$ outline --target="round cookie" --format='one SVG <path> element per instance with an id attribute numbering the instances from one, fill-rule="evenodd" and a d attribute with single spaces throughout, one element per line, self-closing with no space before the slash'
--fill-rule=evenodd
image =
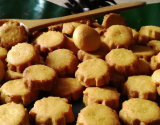
<path id="1" fill-rule="evenodd" d="M 101 43 L 100 36 L 97 31 L 90 27 L 86 25 L 82 24 L 83 25 L 79 25 L 75 30 L 73 33 L 73 40 L 76 46 L 80 49 L 84 51 L 92 51 L 96 50 L 100 47 Z"/>
<path id="2" fill-rule="evenodd" d="M 46 65 L 54 69 L 56 72 L 59 78 L 60 77 L 66 77 L 73 76 L 74 74 L 77 69 L 77 67 L 79 63 L 77 57 L 74 55 L 72 51 L 65 49 L 60 49 L 56 50 L 52 52 L 50 52 L 46 59 L 45 64 L 46 62 Z"/>
<path id="3" fill-rule="evenodd" d="M 110 77 L 109 72 L 109 68 L 105 62 L 104 60 L 100 59 L 88 59 L 90 60 L 86 60 L 78 65 L 78 68 L 76 72 L 75 71 L 75 76 L 78 81 L 82 83 L 81 84 L 87 87 L 94 86 L 101 86 L 109 84 Z"/>
<path id="4" fill-rule="evenodd" d="M 151 57 L 150 66 L 151 66 L 151 70 L 154 71 L 158 69 L 160 69 L 160 53 L 159 53 L 156 55 Z"/>
<path id="5" fill-rule="evenodd" d="M 149 62 L 152 56 L 156 54 L 156 51 L 151 48 L 147 46 L 135 45 L 133 45 L 128 48 L 128 49 L 132 51 L 133 51 L 134 54 L 139 58 L 141 58 Z"/>
<path id="6" fill-rule="evenodd" d="M 43 62 L 40 56 L 36 51 L 32 45 L 28 43 L 18 43 L 17 45 L 13 46 L 11 50 L 9 50 L 7 56 L 8 68 L 13 71 L 15 71 L 21 73 L 23 72 L 25 68 L 31 65 L 38 63 L 43 63 Z"/>
<path id="7" fill-rule="evenodd" d="M 56 87 L 53 87 L 52 92 L 51 90 L 51 95 L 56 96 L 63 98 L 65 98 L 70 102 L 77 100 L 81 97 L 83 93 L 84 87 L 79 81 L 78 83 L 78 80 L 74 78 L 58 78 L 56 81 Z"/>
<path id="8" fill-rule="evenodd" d="M 20 23 L 12 21 L 11 21 L 4 23 L 0 28 L 0 46 L 5 48 L 9 49 L 13 46 L 19 43 L 26 42 L 28 41 L 28 35 L 27 31 L 26 31 L 24 26 L 20 25 Z"/>
<path id="9" fill-rule="evenodd" d="M 139 31 L 139 38 L 138 42 L 143 45 L 147 45 L 148 42 L 152 40 L 160 40 L 160 27 L 156 26 L 153 26 L 149 25 L 147 26 L 142 26 Z"/>
<path id="10" fill-rule="evenodd" d="M 148 100 L 137 98 L 133 98 L 128 100 L 124 102 L 123 101 L 122 108 L 119 113 L 119 116 L 122 121 L 127 125 L 156 125 L 160 124 L 160 109 L 158 105 L 156 104 L 158 103 L 156 103 Z"/>
<path id="11" fill-rule="evenodd" d="M 105 15 L 103 19 L 102 26 L 104 26 L 106 29 L 113 25 L 122 25 L 126 26 L 125 19 L 126 18 L 124 18 L 119 14 L 114 13 L 110 13 L 110 14 Z"/>
<path id="12" fill-rule="evenodd" d="M 160 73 L 160 69 L 156 69 L 158 70 L 155 70 L 151 76 L 151 80 L 153 84 L 157 86 L 157 91 L 160 96 L 160 77 L 159 79 Z"/>
<path id="13" fill-rule="evenodd" d="M 138 56 L 137 58 L 131 50 L 123 49 L 125 48 L 121 48 L 119 49 L 114 49 L 109 52 L 106 56 L 105 58 L 106 62 L 110 67 L 113 70 L 118 73 L 122 75 L 129 76 L 129 75 L 133 75 L 135 71 L 135 68 L 138 64 Z"/>
<path id="14" fill-rule="evenodd" d="M 86 106 L 89 105 L 96 103 L 99 104 L 105 105 L 115 110 L 119 107 L 119 105 L 120 93 L 118 93 L 116 88 L 106 87 L 88 87 L 88 89 L 87 87 L 83 93 L 84 94 L 83 97 L 83 102 Z"/>
<path id="15" fill-rule="evenodd" d="M 156 51 L 158 54 L 160 51 L 160 40 L 153 40 L 149 41 L 150 42 L 146 45 Z"/>
<path id="16" fill-rule="evenodd" d="M 29 121 L 29 117 L 27 109 L 21 104 L 12 103 L 8 103 L 8 104 L 1 105 L 0 108 L 0 117 L 1 125 L 30 125 Z"/>
<path id="17" fill-rule="evenodd" d="M 113 110 L 110 108 L 106 106 L 99 104 L 93 104 L 88 106 L 87 106 L 81 110 L 79 114 L 78 113 L 78 117 L 76 125 L 120 125 L 119 119 L 117 114 L 115 110 Z"/>
<path id="18" fill-rule="evenodd" d="M 36 43 L 35 47 L 39 50 L 40 50 L 40 54 L 41 52 L 43 55 L 47 55 L 50 51 L 51 52 L 56 49 L 60 48 L 64 46 L 65 38 L 65 37 L 61 32 L 51 31 L 47 31 L 49 32 L 45 32 L 37 37 L 34 41 Z"/>
<path id="19" fill-rule="evenodd" d="M 51 68 L 47 66 L 43 65 L 33 65 L 28 67 L 24 70 L 23 75 L 24 83 L 26 87 L 30 90 L 38 90 L 51 91 L 52 87 L 54 87 L 55 83 L 55 79 L 57 79 L 57 75 L 54 69 Z"/>
<path id="20" fill-rule="evenodd" d="M 157 95 L 156 85 L 154 85 L 151 81 L 151 76 L 143 75 L 139 75 L 137 76 L 129 76 L 127 81 L 124 83 L 122 93 L 128 97 L 129 98 L 140 98 L 153 101 L 156 100 L 156 93 Z"/>
<path id="21" fill-rule="evenodd" d="M 38 96 L 39 92 L 37 91 L 31 91 L 29 90 L 25 87 L 23 79 L 19 79 L 15 80 L 12 80 L 5 83 L 1 86 L 0 91 L 1 94 L 0 99 L 1 103 L 6 104 L 4 103 L 9 103 L 13 102 L 16 103 L 20 103 L 24 105 L 25 106 L 29 104 L 33 101 L 38 99 Z"/>
<path id="22" fill-rule="evenodd" d="M 75 119 L 75 117 L 72 111 L 72 106 L 69 104 L 68 103 L 67 99 L 56 97 L 50 97 L 46 98 L 42 98 L 41 100 L 37 100 L 34 105 L 34 107 L 30 110 L 29 114 L 31 119 L 32 124 L 34 120 L 37 125 L 39 124 L 50 125 L 65 125 L 67 123 L 72 123 Z"/>
<path id="23" fill-rule="evenodd" d="M 105 42 L 107 46 L 108 46 L 110 50 L 118 48 L 124 48 L 128 49 L 129 45 L 132 43 L 133 39 L 132 33 L 129 29 L 128 27 L 121 25 L 114 25 L 110 26 L 104 34 L 105 38 L 104 38 L 103 42 Z"/>

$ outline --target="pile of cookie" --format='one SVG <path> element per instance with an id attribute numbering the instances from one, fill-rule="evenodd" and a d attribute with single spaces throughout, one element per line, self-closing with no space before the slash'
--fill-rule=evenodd
<path id="1" fill-rule="evenodd" d="M 17 22 L 11 20 L 0 26 L 0 79 L 1 83 L 0 94 L 0 123 L 11 125 L 28 125 L 32 124 L 41 125 L 58 125 L 76 122 L 76 125 L 118 125 L 122 124 L 131 125 L 156 125 L 160 124 L 160 109 L 157 100 L 160 94 L 160 27 L 156 26 L 142 26 L 139 31 L 127 26 L 125 19 L 118 14 L 111 13 L 104 16 L 102 24 L 98 24 L 97 20 L 91 19 L 54 25 L 40 31 L 36 31 L 29 37 L 24 27 Z M 76 119 L 72 109 L 72 102 L 81 99 L 82 96 L 85 106 L 79 113 Z M 39 99 L 39 91 L 47 92 L 49 96 Z M 34 105 L 29 112 L 25 107 L 33 102 Z M 120 102 L 122 96 L 127 99 Z"/>

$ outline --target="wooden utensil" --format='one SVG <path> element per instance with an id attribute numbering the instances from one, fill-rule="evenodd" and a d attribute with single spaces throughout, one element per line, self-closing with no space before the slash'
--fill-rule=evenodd
<path id="1" fill-rule="evenodd" d="M 29 33 L 32 33 L 33 31 L 42 29 L 47 27 L 51 25 L 62 23 L 71 22 L 86 19 L 98 17 L 103 16 L 106 14 L 111 13 L 116 13 L 122 11 L 123 11 L 140 7 L 144 6 L 147 3 L 142 1 L 141 1 L 139 2 L 135 2 L 125 3 L 109 6 L 93 10 L 77 14 L 55 18 L 45 19 L 30 20 L 18 19 L 10 19 L 0 20 L 0 25 L 1 25 L 9 20 L 12 20 L 17 21 L 23 24 L 26 28 Z"/>

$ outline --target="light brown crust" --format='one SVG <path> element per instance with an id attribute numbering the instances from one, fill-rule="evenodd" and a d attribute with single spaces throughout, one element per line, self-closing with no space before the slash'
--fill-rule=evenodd
<path id="1" fill-rule="evenodd" d="M 119 14 L 114 13 L 110 13 L 110 14 L 105 15 L 103 19 L 102 26 L 104 26 L 106 29 L 113 25 L 122 25 L 126 26 L 127 24 L 125 22 L 125 18 L 124 18 Z"/>
<path id="2" fill-rule="evenodd" d="M 99 104 L 94 104 L 87 106 L 81 110 L 79 114 L 78 115 L 77 121 L 76 125 L 100 125 L 104 124 L 111 125 L 120 125 L 119 119 L 117 114 L 115 110 L 113 110 L 110 108 L 106 106 Z"/>
<path id="3" fill-rule="evenodd" d="M 157 90 L 156 85 L 154 85 L 151 81 L 151 77 L 146 75 L 139 75 L 137 76 L 132 76 L 128 77 L 128 79 L 124 84 L 122 93 L 129 98 L 140 98 L 153 101 L 156 100 L 156 96 Z"/>
<path id="4" fill-rule="evenodd" d="M 21 73 L 15 72 L 8 69 L 5 73 L 4 80 L 8 81 L 11 80 L 19 79 L 23 78 L 23 74 Z"/>
<path id="5" fill-rule="evenodd" d="M 160 40 L 160 27 L 156 26 L 153 26 L 150 25 L 146 26 L 142 26 L 139 31 L 139 38 L 138 42 L 143 45 L 145 45 L 151 40 Z"/>
<path id="6" fill-rule="evenodd" d="M 72 51 L 65 49 L 60 49 L 56 50 L 52 52 L 50 52 L 46 59 L 46 62 L 45 60 L 46 65 L 54 69 L 56 72 L 59 78 L 60 77 L 68 77 L 73 76 L 75 72 L 77 69 L 77 67 L 79 63 L 77 58 L 73 53 Z"/>
<path id="7" fill-rule="evenodd" d="M 54 87 L 55 83 L 56 78 L 57 80 L 57 75 L 55 71 L 51 68 L 47 66 L 43 65 L 33 65 L 28 67 L 24 70 L 23 75 L 24 83 L 27 88 L 32 91 L 34 90 L 38 90 L 51 91 L 52 87 Z"/>
<path id="8" fill-rule="evenodd" d="M 105 42 L 107 46 L 108 46 L 110 50 L 117 48 L 124 48 L 128 49 L 129 45 L 132 44 L 133 40 L 133 38 L 131 30 L 129 28 L 122 25 L 112 25 L 112 26 L 108 28 L 106 32 L 104 34 L 105 38 L 104 38 L 103 42 Z"/>
<path id="9" fill-rule="evenodd" d="M 115 110 L 119 107 L 119 105 L 120 93 L 118 93 L 116 88 L 106 87 L 88 87 L 88 89 L 87 87 L 83 93 L 84 94 L 83 97 L 83 102 L 86 106 L 89 105 L 96 103 L 99 104 L 105 105 Z"/>
<path id="10" fill-rule="evenodd" d="M 135 69 L 138 65 L 138 57 L 135 56 L 131 50 L 123 49 L 125 48 L 122 48 L 118 49 L 114 49 L 109 52 L 106 56 L 105 59 L 106 63 L 110 66 L 111 70 L 112 70 L 117 73 L 125 76 L 133 75 L 135 73 Z"/>
<path id="11" fill-rule="evenodd" d="M 68 103 L 67 99 L 56 97 L 49 97 L 47 98 L 42 98 L 41 100 L 37 100 L 34 105 L 34 106 L 30 111 L 29 116 L 30 114 L 31 122 L 33 123 L 35 119 L 35 123 L 38 124 L 48 124 L 52 125 L 53 124 L 57 125 L 61 124 L 72 123 L 75 119 L 75 117 L 72 111 L 72 105 L 68 104 Z"/>
<path id="12" fill-rule="evenodd" d="M 160 60 L 159 56 L 160 58 L 160 53 L 159 53 L 156 55 L 151 57 L 150 66 L 151 66 L 151 70 L 154 71 L 160 68 Z"/>
<path id="13" fill-rule="evenodd" d="M 20 23 L 12 21 L 11 21 L 4 23 L 0 28 L 0 46 L 1 46 L 8 49 L 8 50 L 13 46 L 19 43 L 26 42 L 28 41 L 28 35 L 27 31 L 26 31 L 24 26 L 20 25 Z"/>
<path id="14" fill-rule="evenodd" d="M 158 54 L 160 51 L 160 40 L 151 40 L 151 42 L 150 40 L 148 44 L 147 42 L 147 46 L 151 48 L 157 52 Z"/>
<path id="15" fill-rule="evenodd" d="M 82 95 L 83 94 L 84 86 L 80 84 L 82 83 L 78 82 L 78 80 L 74 78 L 69 78 L 69 77 L 67 78 L 58 78 L 56 81 L 56 87 L 53 87 L 52 92 L 51 90 L 51 95 L 63 98 L 65 98 L 70 102 L 72 102 L 79 99 Z"/>
<path id="16" fill-rule="evenodd" d="M 78 65 L 78 68 L 75 74 L 76 80 L 77 78 L 80 83 L 81 81 L 81 84 L 87 87 L 94 86 L 101 86 L 109 84 L 110 77 L 109 72 L 109 68 L 105 62 L 104 60 L 100 59 L 90 59 L 88 60 L 87 60 L 83 62 Z"/>

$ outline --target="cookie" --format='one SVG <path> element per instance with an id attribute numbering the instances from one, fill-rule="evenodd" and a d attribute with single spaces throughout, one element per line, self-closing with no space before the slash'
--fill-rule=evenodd
<path id="1" fill-rule="evenodd" d="M 157 95 L 156 85 L 153 84 L 151 80 L 151 76 L 144 75 L 140 75 L 136 76 L 137 75 L 133 76 L 129 76 L 127 81 L 124 83 L 122 93 L 128 97 L 129 98 L 140 98 L 144 99 L 148 100 L 147 99 L 152 101 L 156 100 L 156 93 Z"/>
<path id="2" fill-rule="evenodd" d="M 35 48 L 39 50 L 42 55 L 47 56 L 49 52 L 53 52 L 52 51 L 63 47 L 64 45 L 65 40 L 65 36 L 60 32 L 54 31 L 47 31 L 49 32 L 45 32 L 37 37 L 34 41 L 35 44 L 36 42 L 35 47 Z"/>
<path id="3" fill-rule="evenodd" d="M 7 53 L 7 50 L 4 48 L 0 47 L 0 59 L 3 63 L 5 68 L 7 69 L 7 63 L 5 59 L 6 59 L 8 51 Z"/>
<path id="4" fill-rule="evenodd" d="M 39 63 L 44 63 L 42 59 L 38 53 L 36 51 L 32 45 L 28 43 L 18 43 L 18 44 L 12 47 L 10 51 L 9 49 L 7 56 L 8 68 L 13 71 L 15 71 L 21 73 L 23 72 L 25 68 L 31 65 Z"/>
<path id="5" fill-rule="evenodd" d="M 53 87 L 52 92 L 51 90 L 51 95 L 63 98 L 65 98 L 70 102 L 72 102 L 79 99 L 82 95 L 83 94 L 84 86 L 79 82 L 78 81 L 78 80 L 74 78 L 69 78 L 69 77 L 67 78 L 58 78 L 56 81 L 56 87 Z"/>
<path id="6" fill-rule="evenodd" d="M 104 26 L 106 29 L 113 25 L 122 25 L 126 26 L 127 24 L 125 22 L 125 18 L 124 18 L 119 14 L 114 13 L 110 13 L 110 14 L 105 15 L 103 19 L 102 26 Z"/>
<path id="7" fill-rule="evenodd" d="M 128 49 L 129 45 L 131 45 L 131 44 L 133 40 L 132 32 L 130 31 L 128 27 L 121 25 L 114 25 L 110 26 L 104 34 L 105 38 L 104 37 L 103 43 L 104 41 L 109 48 L 109 50 L 115 49 L 118 48 L 124 48 Z"/>
<path id="8" fill-rule="evenodd" d="M 147 26 L 142 26 L 139 31 L 139 38 L 138 43 L 143 45 L 147 45 L 148 42 L 152 40 L 160 40 L 160 27 L 156 26 L 149 25 Z"/>
<path id="9" fill-rule="evenodd" d="M 4 80 L 8 81 L 11 80 L 19 79 L 23 78 L 23 74 L 21 73 L 15 72 L 8 69 L 5 73 L 4 78 Z"/>
<path id="10" fill-rule="evenodd" d="M 46 59 L 45 64 L 46 62 L 46 65 L 54 69 L 56 72 L 59 78 L 60 77 L 66 77 L 73 76 L 74 74 L 77 69 L 77 67 L 79 63 L 77 57 L 74 55 L 72 51 L 65 49 L 60 49 L 56 50 L 52 52 L 50 52 Z"/>
<path id="11" fill-rule="evenodd" d="M 36 125 L 40 124 L 49 125 L 58 125 L 62 124 L 71 123 L 75 120 L 75 117 L 72 111 L 72 105 L 68 104 L 68 103 L 67 99 L 56 97 L 50 97 L 46 98 L 42 98 L 41 100 L 37 100 L 34 105 L 34 107 L 30 110 L 29 114 L 31 119 L 32 124 L 35 119 L 35 121 Z"/>
<path id="12" fill-rule="evenodd" d="M 30 125 L 29 120 L 29 115 L 27 109 L 21 104 L 12 103 L 8 103 L 8 104 L 1 105 L 0 108 L 0 117 L 1 125 Z"/>
<path id="13" fill-rule="evenodd" d="M 54 87 L 55 83 L 56 78 L 57 80 L 57 75 L 54 69 L 51 68 L 47 66 L 43 65 L 33 65 L 28 67 L 24 70 L 23 75 L 24 83 L 26 87 L 27 88 L 32 91 L 33 90 L 38 90 L 51 91 L 52 87 Z"/>
<path id="14" fill-rule="evenodd" d="M 88 59 L 90 60 L 86 60 L 78 65 L 78 68 L 76 72 L 75 71 L 75 76 L 78 81 L 82 83 L 81 84 L 87 87 L 101 86 L 109 84 L 110 77 L 109 72 L 109 68 L 105 62 L 104 60 L 100 59 Z"/>
<path id="15" fill-rule="evenodd" d="M 86 25 L 82 24 L 83 25 L 79 25 L 75 30 L 73 33 L 73 40 L 76 46 L 80 49 L 86 51 L 94 51 L 98 49 L 100 47 L 101 43 L 100 36 L 98 32 L 92 28 Z"/>
<path id="16" fill-rule="evenodd" d="M 160 78 L 159 77 L 160 73 L 160 69 L 156 69 L 158 70 L 155 70 L 151 76 L 151 80 L 154 85 L 156 85 L 158 94 L 160 95 Z"/>
<path id="17" fill-rule="evenodd" d="M 137 98 L 133 98 L 128 100 L 124 102 L 123 101 L 122 108 L 119 113 L 119 116 L 121 120 L 122 120 L 124 124 L 129 125 L 138 125 L 142 124 L 147 125 L 156 125 L 160 124 L 160 109 L 158 105 L 157 104 L 157 103 L 147 100 L 138 98 Z"/>
<path id="18" fill-rule="evenodd" d="M 156 53 L 156 51 L 151 48 L 147 46 L 137 45 L 131 45 L 128 49 L 132 51 L 138 58 L 141 58 L 149 62 L 150 62 L 151 57 L 155 55 Z"/>
<path id="19" fill-rule="evenodd" d="M 29 90 L 25 87 L 23 79 L 18 79 L 16 80 L 11 80 L 3 84 L 1 88 L 0 87 L 0 91 L 1 95 L 0 100 L 2 104 L 14 102 L 15 103 L 20 103 L 24 105 L 25 106 L 29 104 L 33 101 L 37 100 L 38 98 L 38 96 L 39 92 L 37 91 L 31 91 Z"/>
<path id="20" fill-rule="evenodd" d="M 118 49 L 114 49 L 112 50 L 106 55 L 105 60 L 107 64 L 108 64 L 111 69 L 112 70 L 117 73 L 123 75 L 127 76 L 132 75 L 134 74 L 136 66 L 138 65 L 138 58 L 131 50 L 123 49 L 125 48 L 122 48 Z"/>
<path id="21" fill-rule="evenodd" d="M 157 52 L 158 54 L 160 51 L 160 40 L 151 40 L 151 42 L 150 40 L 148 44 L 147 42 L 147 46 L 151 48 Z"/>
<path id="22" fill-rule="evenodd" d="M 110 108 L 106 106 L 99 104 L 93 104 L 88 106 L 87 106 L 81 110 L 79 114 L 78 113 L 78 117 L 76 125 L 120 125 L 119 119 L 117 114 L 115 110 L 113 110 Z"/>
<path id="23" fill-rule="evenodd" d="M 9 50 L 11 47 L 19 43 L 26 42 L 28 41 L 28 35 L 27 31 L 26 31 L 24 26 L 20 25 L 20 23 L 12 21 L 11 21 L 4 23 L 0 28 L 0 46 L 5 48 Z"/>
<path id="24" fill-rule="evenodd" d="M 88 87 L 88 89 L 87 87 L 83 93 L 83 102 L 86 106 L 89 105 L 96 103 L 99 104 L 105 105 L 115 110 L 119 107 L 120 92 L 119 94 L 117 91 L 117 89 L 112 87 L 113 88 L 109 87 Z"/>
<path id="25" fill-rule="evenodd" d="M 160 53 L 158 53 L 158 54 L 151 57 L 150 66 L 151 66 L 151 70 L 154 71 L 158 69 L 160 69 Z"/>

